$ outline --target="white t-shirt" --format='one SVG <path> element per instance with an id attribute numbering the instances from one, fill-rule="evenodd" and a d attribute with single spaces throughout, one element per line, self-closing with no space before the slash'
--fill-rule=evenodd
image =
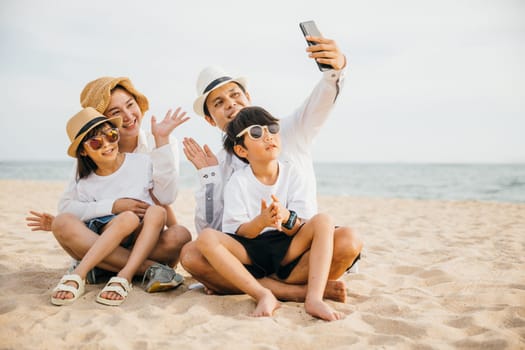
<path id="1" fill-rule="evenodd" d="M 287 209 L 295 211 L 300 218 L 308 219 L 314 215 L 316 211 L 315 203 L 309 200 L 306 181 L 292 164 L 284 162 L 279 162 L 279 175 L 274 185 L 266 185 L 260 182 L 254 175 L 250 166 L 247 166 L 233 173 L 225 187 L 224 196 L 224 209 L 222 227 L 224 232 L 231 233 L 235 233 L 241 224 L 248 222 L 261 213 L 261 200 L 264 199 L 269 206 L 273 201 L 270 195 L 274 194 Z M 260 233 L 276 228 L 267 227 Z"/>
<path id="2" fill-rule="evenodd" d="M 151 205 L 154 203 L 150 194 L 149 190 L 153 188 L 152 173 L 153 169 L 150 155 L 145 154 L 131 153 L 124 153 L 125 158 L 122 164 L 118 170 L 111 174 L 106 176 L 100 176 L 93 172 L 88 176 L 79 180 L 76 187 L 76 200 L 83 202 L 95 202 L 107 200 L 115 201 L 120 198 L 127 198 L 144 201 Z"/>

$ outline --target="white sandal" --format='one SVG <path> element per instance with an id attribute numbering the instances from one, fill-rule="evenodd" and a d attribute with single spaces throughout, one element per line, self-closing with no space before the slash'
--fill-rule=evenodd
<path id="1" fill-rule="evenodd" d="M 126 298 L 128 294 L 132 289 L 132 285 L 124 278 L 115 276 L 110 279 L 107 283 L 105 287 L 100 291 L 96 298 L 96 301 L 102 304 L 112 306 L 118 306 L 123 303 Z M 101 295 L 106 292 L 114 292 L 120 295 L 123 299 L 114 300 L 108 299 L 101 297 Z M 110 285 L 114 283 L 119 285 Z"/>
<path id="2" fill-rule="evenodd" d="M 77 299 L 84 294 L 85 286 L 85 280 L 82 280 L 79 275 L 75 274 L 68 274 L 63 276 L 59 283 L 53 290 L 53 295 L 56 292 L 69 292 L 73 294 L 73 298 L 64 299 L 56 298 L 52 296 L 51 299 L 51 303 L 58 306 L 74 303 L 73 302 Z M 78 288 L 64 283 L 66 283 L 71 281 L 77 283 Z"/>

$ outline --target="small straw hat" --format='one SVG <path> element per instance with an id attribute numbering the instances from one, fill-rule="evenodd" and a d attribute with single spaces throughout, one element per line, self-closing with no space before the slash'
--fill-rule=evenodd
<path id="1" fill-rule="evenodd" d="M 103 123 L 108 122 L 114 125 L 115 127 L 120 128 L 122 121 L 121 117 L 117 116 L 117 117 L 108 118 L 103 115 L 94 108 L 88 107 L 83 109 L 72 117 L 69 120 L 66 126 L 66 131 L 71 142 L 67 152 L 69 156 L 76 158 L 76 152 L 80 143 L 88 132 L 97 126 Z"/>
<path id="2" fill-rule="evenodd" d="M 102 77 L 88 83 L 84 88 L 80 96 L 81 107 L 92 107 L 101 113 L 105 112 L 111 100 L 111 91 L 118 85 L 122 87 L 135 97 L 138 105 L 143 115 L 149 108 L 149 103 L 146 97 L 141 93 L 135 89 L 128 77 Z"/>
<path id="3" fill-rule="evenodd" d="M 204 111 L 204 104 L 209 94 L 215 89 L 231 82 L 238 82 L 246 91 L 247 79 L 244 77 L 233 78 L 220 67 L 216 66 L 209 66 L 200 72 L 197 82 L 197 94 L 198 96 L 193 105 L 194 110 L 198 115 L 205 116 Z"/>

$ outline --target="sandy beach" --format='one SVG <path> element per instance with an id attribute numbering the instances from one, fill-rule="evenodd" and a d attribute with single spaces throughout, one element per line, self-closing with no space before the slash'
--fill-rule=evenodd
<path id="1" fill-rule="evenodd" d="M 307 315 L 301 303 L 285 302 L 272 318 L 253 318 L 248 316 L 255 303 L 247 295 L 225 296 L 207 296 L 200 290 L 189 290 L 188 286 L 195 282 L 181 267 L 176 268 L 186 277 L 185 284 L 172 292 L 147 294 L 138 283 L 121 307 L 109 307 L 95 303 L 95 296 L 104 285 L 87 285 L 86 293 L 71 306 L 57 307 L 50 304 L 50 293 L 69 266 L 70 259 L 50 233 L 29 231 L 24 220 L 30 209 L 56 213 L 56 205 L 65 183 L 9 180 L 0 180 L 0 349 L 202 349 L 347 349 L 524 349 L 525 343 L 525 204 L 466 201 L 457 202 L 343 197 L 323 197 L 319 199 L 320 209 L 334 215 L 336 223 L 353 227 L 366 242 L 359 273 L 343 276 L 347 286 L 347 302 L 330 304 L 347 315 L 344 320 L 328 323 Z M 179 220 L 195 234 L 193 223 L 194 198 L 190 190 L 183 190 L 174 206 Z"/>

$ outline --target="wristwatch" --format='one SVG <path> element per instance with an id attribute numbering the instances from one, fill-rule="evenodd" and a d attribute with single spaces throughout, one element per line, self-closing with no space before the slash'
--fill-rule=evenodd
<path id="1" fill-rule="evenodd" d="M 282 224 L 283 227 L 289 230 L 291 230 L 294 226 L 297 220 L 297 215 L 295 211 L 291 210 L 289 210 L 290 214 L 288 219 L 286 223 Z"/>

